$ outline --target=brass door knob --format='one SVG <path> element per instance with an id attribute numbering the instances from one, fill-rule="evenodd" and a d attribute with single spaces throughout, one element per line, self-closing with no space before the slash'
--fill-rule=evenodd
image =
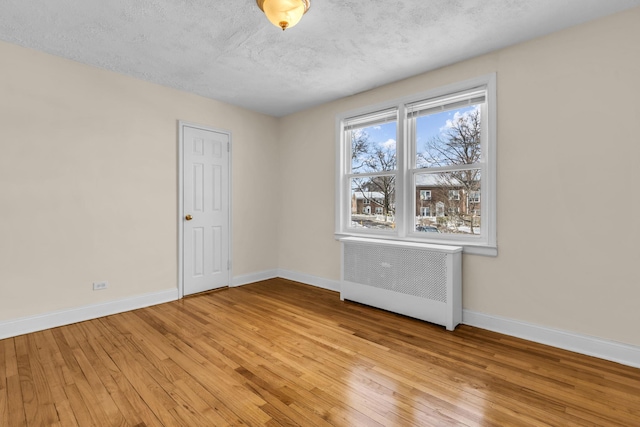
<path id="1" fill-rule="evenodd" d="M 188 222 L 189 221 L 193 219 L 192 215 L 188 214 L 190 215 L 186 215 L 185 218 Z"/>

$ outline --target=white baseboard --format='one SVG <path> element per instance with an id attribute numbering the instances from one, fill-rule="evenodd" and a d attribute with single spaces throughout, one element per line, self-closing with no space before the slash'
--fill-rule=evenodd
<path id="1" fill-rule="evenodd" d="M 271 279 L 278 277 L 278 270 L 275 269 L 239 276 L 234 277 L 230 286 L 231 287 L 243 286 L 244 285 L 261 281 Z"/>
<path id="2" fill-rule="evenodd" d="M 640 368 L 640 347 L 602 339 L 567 331 L 559 330 L 515 320 L 467 310 L 463 310 L 463 323 L 472 326 L 587 355 L 596 357 L 634 367 Z M 177 288 L 119 300 L 4 321 L 0 321 L 0 339 L 7 338 L 132 310 L 177 300 L 179 295 Z M 280 269 L 276 269 L 235 277 L 231 286 L 238 286 L 278 277 L 295 281 L 336 292 L 340 292 L 340 282 L 303 273 Z"/>
<path id="3" fill-rule="evenodd" d="M 602 339 L 577 333 L 545 327 L 520 321 L 467 310 L 463 310 L 463 324 L 489 330 L 507 335 L 512 336 L 578 353 L 612 361 L 634 367 L 640 368 L 640 347 Z M 276 276 L 279 277 L 338 292 L 340 291 L 340 282 L 302 273 L 287 270 L 279 269 Z"/>
<path id="4" fill-rule="evenodd" d="M 333 280 L 320 277 L 283 269 L 277 269 L 278 277 L 290 280 L 299 282 L 332 291 L 340 292 L 340 282 Z"/>
<path id="5" fill-rule="evenodd" d="M 602 339 L 573 332 L 555 329 L 511 319 L 481 313 L 463 309 L 463 323 L 472 326 L 488 330 L 571 351 L 615 362 L 634 367 L 640 368 L 640 347 Z"/>
<path id="6" fill-rule="evenodd" d="M 31 316 L 5 321 L 0 321 L 0 339 L 7 338 L 88 320 L 119 313 L 177 300 L 178 298 L 178 289 L 176 288 L 103 303 L 90 305 Z"/>

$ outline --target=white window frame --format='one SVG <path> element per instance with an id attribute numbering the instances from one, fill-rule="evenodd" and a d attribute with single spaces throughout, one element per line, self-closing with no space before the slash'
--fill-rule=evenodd
<path id="1" fill-rule="evenodd" d="M 451 201 L 459 201 L 460 199 L 460 190 L 448 190 L 448 199 Z"/>
<path id="2" fill-rule="evenodd" d="M 336 186 L 335 237 L 338 239 L 350 236 L 380 238 L 403 241 L 463 246 L 465 253 L 492 256 L 497 256 L 496 207 L 496 143 L 497 119 L 496 74 L 492 73 L 460 82 L 451 84 L 413 95 L 341 113 L 336 116 L 336 169 L 337 173 Z M 420 233 L 415 231 L 414 223 L 416 212 L 415 176 L 419 173 L 429 172 L 428 169 L 415 169 L 415 161 L 412 157 L 415 152 L 414 143 L 408 136 L 411 132 L 407 115 L 407 105 L 414 103 L 442 98 L 447 98 L 458 93 L 468 92 L 484 87 L 486 101 L 482 108 L 482 159 L 479 166 L 482 179 L 480 194 L 480 216 L 482 220 L 481 234 L 476 236 L 444 233 Z M 397 172 L 395 186 L 395 208 L 396 227 L 391 230 L 358 229 L 350 226 L 351 217 L 350 200 L 351 196 L 350 181 L 344 174 L 350 169 L 350 141 L 345 140 L 344 124 L 346 120 L 396 108 L 398 112 L 397 136 L 396 140 Z M 379 175 L 389 175 L 384 172 Z"/>

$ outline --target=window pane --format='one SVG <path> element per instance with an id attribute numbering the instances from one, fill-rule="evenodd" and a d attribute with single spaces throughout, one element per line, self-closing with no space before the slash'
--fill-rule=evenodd
<path id="1" fill-rule="evenodd" d="M 431 114 L 423 115 L 416 118 L 416 162 L 417 168 L 439 167 L 445 166 L 478 163 L 481 159 L 481 104 L 469 106 Z"/>
<path id="2" fill-rule="evenodd" d="M 419 196 L 420 200 L 431 200 L 431 191 L 429 190 L 420 190 Z"/>
<path id="3" fill-rule="evenodd" d="M 394 121 L 371 126 L 353 129 L 347 132 L 351 140 L 351 167 L 352 173 L 366 173 L 395 170 L 397 166 L 396 157 L 396 138 L 397 122 Z"/>
<path id="4" fill-rule="evenodd" d="M 376 177 L 356 178 L 351 178 L 351 219 L 350 228 L 381 229 L 391 229 L 395 228 L 395 176 L 374 176 Z"/>
<path id="5" fill-rule="evenodd" d="M 481 200 L 480 169 L 470 169 L 460 171 L 441 173 L 424 173 L 416 174 L 415 181 L 415 230 L 421 232 L 430 232 L 456 234 L 481 234 Z M 422 197 L 427 191 L 430 195 L 429 199 Z"/>

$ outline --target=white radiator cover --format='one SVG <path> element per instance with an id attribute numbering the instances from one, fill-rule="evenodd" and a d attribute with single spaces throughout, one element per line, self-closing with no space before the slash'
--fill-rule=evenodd
<path id="1" fill-rule="evenodd" d="M 445 326 L 449 330 L 453 330 L 462 321 L 461 270 L 462 247 L 426 244 L 366 238 L 347 237 L 342 239 L 341 299 L 354 301 Z"/>

